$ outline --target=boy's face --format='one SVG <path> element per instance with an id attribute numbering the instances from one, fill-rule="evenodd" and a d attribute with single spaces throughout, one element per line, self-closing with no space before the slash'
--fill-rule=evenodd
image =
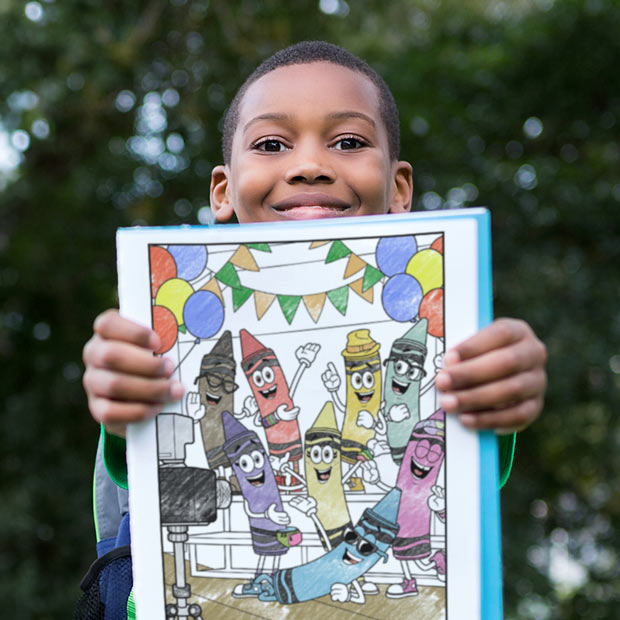
<path id="1" fill-rule="evenodd" d="M 217 220 L 226 221 L 235 213 L 240 223 L 263 221 L 296 220 L 409 211 L 412 188 L 410 164 L 392 161 L 389 154 L 387 131 L 380 115 L 378 93 L 374 84 L 363 74 L 326 61 L 281 67 L 261 77 L 248 88 L 239 106 L 239 120 L 233 139 L 230 165 L 216 167 L 212 173 L 211 204 Z"/>

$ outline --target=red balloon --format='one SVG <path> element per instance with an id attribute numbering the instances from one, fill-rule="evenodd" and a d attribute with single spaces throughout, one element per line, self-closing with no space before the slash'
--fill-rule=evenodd
<path id="1" fill-rule="evenodd" d="M 167 308 L 163 306 L 153 306 L 152 310 L 153 328 L 160 338 L 162 343 L 159 349 L 154 353 L 162 354 L 170 350 L 176 341 L 178 332 L 178 327 L 176 319 L 173 313 Z"/>
<path id="2" fill-rule="evenodd" d="M 166 249 L 156 246 L 149 247 L 149 254 L 151 277 L 151 286 L 153 299 L 155 297 L 158 290 L 162 283 L 171 278 L 176 278 L 177 274 L 177 267 L 173 257 Z"/>
<path id="3" fill-rule="evenodd" d="M 428 322 L 428 333 L 433 336 L 442 338 L 444 334 L 443 305 L 443 288 L 436 288 L 429 291 L 424 297 L 420 305 L 419 314 L 421 318 L 427 318 Z"/>
<path id="4" fill-rule="evenodd" d="M 443 254 L 443 235 L 439 237 L 431 244 L 430 248 L 435 250 L 442 254 Z"/>

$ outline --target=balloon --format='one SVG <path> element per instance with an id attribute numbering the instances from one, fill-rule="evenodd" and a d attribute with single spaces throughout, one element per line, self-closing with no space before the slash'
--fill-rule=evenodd
<path id="1" fill-rule="evenodd" d="M 444 336 L 443 305 L 443 288 L 436 288 L 428 292 L 424 297 L 420 305 L 419 313 L 420 317 L 428 319 L 428 333 L 433 336 L 441 338 Z"/>
<path id="2" fill-rule="evenodd" d="M 422 286 L 423 292 L 425 294 L 432 289 L 441 287 L 443 284 L 443 258 L 441 254 L 435 250 L 430 249 L 426 249 L 415 254 L 408 263 L 406 269 L 406 273 L 416 278 Z"/>
<path id="3" fill-rule="evenodd" d="M 199 276 L 203 271 L 206 265 L 208 256 L 207 249 L 204 245 L 169 245 L 168 250 L 175 260 L 179 277 L 187 280 L 191 280 Z"/>
<path id="4" fill-rule="evenodd" d="M 209 338 L 217 333 L 223 324 L 224 316 L 224 309 L 222 303 L 217 295 L 209 291 L 203 290 L 199 290 L 194 293 L 188 298 L 184 308 L 183 314 L 185 325 L 192 335 L 198 338 Z"/>
<path id="5" fill-rule="evenodd" d="M 385 275 L 390 276 L 404 272 L 410 259 L 417 252 L 417 244 L 414 236 L 398 236 L 381 238 L 377 244 L 376 255 L 377 266 Z"/>
<path id="6" fill-rule="evenodd" d="M 439 237 L 431 244 L 430 248 L 435 250 L 442 254 L 443 254 L 443 235 Z"/>
<path id="7" fill-rule="evenodd" d="M 152 295 L 154 298 L 162 283 L 169 279 L 177 277 L 177 267 L 173 258 L 167 250 L 158 246 L 151 246 L 149 249 L 149 257 L 151 277 L 151 285 Z"/>
<path id="8" fill-rule="evenodd" d="M 397 274 L 389 279 L 383 287 L 382 298 L 382 302 L 384 309 L 389 316 L 396 321 L 403 322 L 411 321 L 417 316 L 419 308 L 423 296 L 421 284 L 412 276 L 405 274 Z"/>
<path id="9" fill-rule="evenodd" d="M 173 278 L 163 283 L 158 290 L 155 300 L 155 304 L 163 306 L 172 311 L 179 325 L 183 324 L 183 308 L 188 297 L 193 293 L 193 289 L 189 283 L 179 278 Z"/>
<path id="10" fill-rule="evenodd" d="M 178 327 L 176 319 L 174 315 L 168 308 L 161 306 L 153 306 L 152 311 L 153 327 L 154 331 L 158 334 L 161 340 L 161 347 L 154 353 L 161 354 L 169 351 L 176 341 L 178 332 Z"/>

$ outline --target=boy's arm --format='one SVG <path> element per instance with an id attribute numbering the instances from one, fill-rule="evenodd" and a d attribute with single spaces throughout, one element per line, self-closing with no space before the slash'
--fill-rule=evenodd
<path id="1" fill-rule="evenodd" d="M 120 316 L 117 310 L 108 310 L 96 318 L 94 325 L 94 333 L 83 349 L 84 368 L 83 383 L 88 399 L 89 410 L 93 418 L 102 424 L 106 431 L 110 434 L 122 437 L 125 433 L 127 424 L 150 418 L 159 412 L 164 402 L 178 400 L 183 394 L 184 388 L 180 382 L 172 379 L 173 366 L 172 361 L 152 355 L 160 346 L 159 336 L 152 330 Z"/>
<path id="2" fill-rule="evenodd" d="M 545 345 L 538 339 L 527 323 L 520 320 L 503 318 L 495 321 L 470 338 L 448 351 L 444 358 L 444 368 L 436 377 L 436 387 L 441 392 L 440 405 L 448 413 L 457 413 L 462 424 L 473 429 L 494 429 L 500 436 L 524 429 L 541 414 L 547 380 L 545 371 L 546 355 Z"/>

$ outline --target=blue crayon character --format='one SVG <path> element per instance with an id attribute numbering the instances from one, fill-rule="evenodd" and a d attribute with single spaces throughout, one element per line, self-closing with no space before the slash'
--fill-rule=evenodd
<path id="1" fill-rule="evenodd" d="M 281 556 L 287 552 L 289 547 L 301 543 L 301 534 L 293 528 L 287 528 L 290 522 L 290 517 L 284 510 L 272 468 L 264 448 L 255 432 L 246 428 L 228 412 L 223 412 L 222 417 L 225 439 L 224 450 L 238 481 L 244 500 L 244 507 L 249 520 L 253 549 L 258 556 L 257 575 L 263 573 L 267 556 L 273 557 L 273 571 L 278 569 Z M 237 584 L 233 592 L 234 597 L 258 596 L 258 591 L 251 583 Z"/>
<path id="2" fill-rule="evenodd" d="M 346 529 L 341 543 L 324 555 L 306 564 L 276 571 L 273 575 L 262 574 L 255 579 L 253 585 L 261 588 L 260 601 L 276 601 L 286 605 L 316 599 L 329 594 L 334 601 L 365 603 L 365 598 L 357 580 L 373 567 L 382 557 L 387 562 L 387 551 L 397 536 L 399 527 L 396 520 L 401 496 L 401 489 L 394 488 L 371 509 L 366 509 L 355 527 Z"/>

